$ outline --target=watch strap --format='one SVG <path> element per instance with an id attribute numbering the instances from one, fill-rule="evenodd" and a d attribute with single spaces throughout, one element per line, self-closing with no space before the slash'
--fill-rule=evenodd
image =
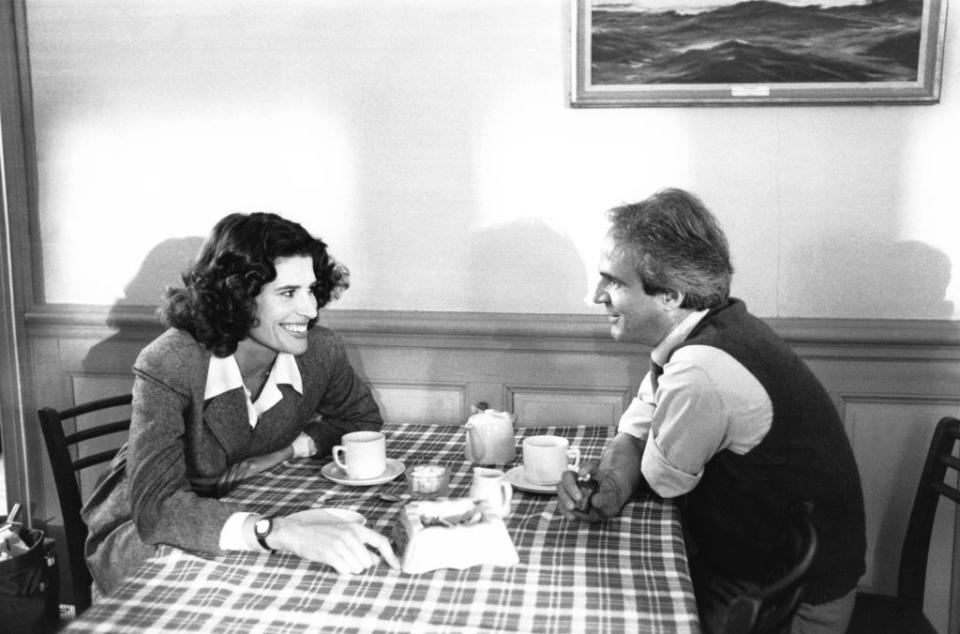
<path id="1" fill-rule="evenodd" d="M 262 548 L 271 553 L 277 552 L 267 544 L 266 539 L 272 531 L 273 527 L 273 516 L 265 516 L 257 520 L 254 526 L 254 531 L 257 541 Z M 261 526 L 265 526 L 265 530 L 261 530 Z"/>

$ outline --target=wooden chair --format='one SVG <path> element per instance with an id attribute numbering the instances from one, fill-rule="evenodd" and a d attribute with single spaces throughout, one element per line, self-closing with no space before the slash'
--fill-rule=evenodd
<path id="1" fill-rule="evenodd" d="M 913 504 L 901 552 L 896 596 L 862 593 L 858 594 L 849 634 L 867 633 L 874 634 L 908 632 L 912 634 L 935 633 L 936 631 L 923 613 L 923 604 L 929 547 L 938 503 L 941 496 L 960 504 L 960 489 L 947 481 L 947 469 L 960 473 L 960 459 L 954 455 L 954 446 L 960 438 L 960 419 L 945 416 L 939 422 L 934 432 Z"/>
<path id="2" fill-rule="evenodd" d="M 758 590 L 737 595 L 732 599 L 723 633 L 728 634 L 765 634 L 789 631 L 790 624 L 799 607 L 806 577 L 818 549 L 818 535 L 811 521 L 812 503 L 806 502 L 791 506 L 785 528 L 782 532 L 774 553 L 775 560 L 771 562 L 770 581 Z"/>
<path id="3" fill-rule="evenodd" d="M 119 450 L 119 446 L 84 456 L 79 451 L 80 444 L 115 433 L 128 431 L 130 424 L 129 411 L 109 413 L 111 418 L 127 416 L 113 422 L 86 427 L 69 434 L 65 433 L 64 423 L 92 413 L 130 405 L 133 395 L 125 394 L 80 404 L 62 411 L 47 406 L 37 411 L 51 464 L 62 514 L 76 614 L 80 614 L 91 605 L 91 587 L 92 579 L 84 557 L 84 545 L 88 532 L 87 528 L 81 517 L 82 498 L 77 476 L 79 471 L 110 461 Z M 82 456 L 74 459 L 74 455 Z"/>

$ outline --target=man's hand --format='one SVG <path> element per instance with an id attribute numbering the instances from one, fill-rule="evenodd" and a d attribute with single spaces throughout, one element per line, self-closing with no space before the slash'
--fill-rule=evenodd
<path id="1" fill-rule="evenodd" d="M 623 507 L 643 485 L 643 479 L 640 468 L 644 442 L 629 435 L 620 433 L 614 438 L 604 451 L 599 464 L 591 461 L 584 462 L 581 466 L 579 474 L 580 478 L 588 477 L 596 483 L 596 490 L 591 494 L 589 507 L 585 512 L 582 510 L 585 497 L 589 492 L 582 489 L 577 475 L 570 471 L 565 472 L 557 486 L 559 511 L 568 519 L 594 522 L 617 515 Z"/>

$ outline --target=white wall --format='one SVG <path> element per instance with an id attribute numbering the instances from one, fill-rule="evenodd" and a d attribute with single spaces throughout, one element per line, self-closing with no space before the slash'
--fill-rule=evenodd
<path id="1" fill-rule="evenodd" d="M 960 147 L 960 105 L 956 15 L 948 23 L 942 101 L 936 106 L 572 109 L 567 104 L 570 9 L 557 0 L 26 0 L 37 141 L 43 278 L 47 303 L 153 304 L 215 221 L 229 211 L 267 209 L 298 220 L 326 239 L 353 271 L 353 287 L 337 305 L 344 308 L 589 314 L 586 302 L 604 208 L 640 198 L 665 185 L 697 191 L 725 224 L 735 256 L 735 290 L 761 317 L 960 319 L 960 222 L 954 196 L 956 147 Z"/>

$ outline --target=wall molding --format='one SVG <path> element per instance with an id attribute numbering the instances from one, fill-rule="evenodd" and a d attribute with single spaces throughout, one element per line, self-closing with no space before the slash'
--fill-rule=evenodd
<path id="1" fill-rule="evenodd" d="M 880 404 L 889 405 L 893 404 L 906 405 L 923 405 L 953 407 L 960 409 L 960 385 L 956 394 L 924 394 L 920 395 L 912 394 L 885 393 L 881 395 L 874 393 L 843 393 L 839 394 L 840 401 L 843 405 L 864 404 Z"/>
<path id="2" fill-rule="evenodd" d="M 371 345 L 412 345 L 434 348 L 457 347 L 583 350 L 592 352 L 646 350 L 645 346 L 613 342 L 603 315 L 348 310 L 328 309 L 321 312 L 321 322 L 349 340 L 361 339 Z M 882 357 L 960 359 L 960 321 L 803 318 L 770 318 L 764 320 L 791 345 L 804 347 L 804 357 L 827 358 L 873 358 Z M 25 313 L 25 321 L 30 335 L 82 336 L 116 335 L 134 340 L 158 334 L 161 328 L 153 306 L 103 306 L 58 304 L 37 306 Z"/>

